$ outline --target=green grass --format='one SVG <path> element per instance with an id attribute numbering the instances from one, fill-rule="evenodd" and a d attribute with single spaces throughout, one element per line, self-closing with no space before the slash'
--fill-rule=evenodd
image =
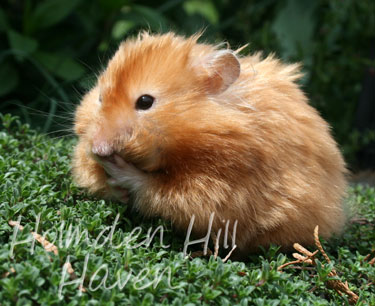
<path id="1" fill-rule="evenodd" d="M 145 220 L 124 205 L 89 196 L 72 182 L 69 163 L 75 140 L 70 138 L 62 139 L 51 139 L 36 132 L 9 115 L 0 116 L 0 305 L 54 304 L 87 305 L 101 304 L 148 305 L 152 304 L 175 305 L 199 304 L 210 305 L 347 305 L 349 300 L 326 287 L 327 276 L 333 265 L 338 272 L 340 281 L 348 281 L 350 287 L 360 298 L 358 305 L 375 305 L 375 265 L 371 265 L 363 258 L 375 248 L 375 189 L 358 186 L 351 188 L 348 201 L 355 212 L 356 222 L 350 224 L 342 237 L 322 244 L 332 260 L 332 265 L 328 265 L 322 256 L 318 255 L 320 265 L 306 269 L 285 268 L 284 272 L 277 272 L 277 266 L 292 260 L 291 254 L 277 253 L 277 248 L 273 247 L 249 258 L 247 262 L 222 261 L 213 257 L 184 258 L 182 252 L 184 237 L 174 235 L 169 224 L 157 219 Z M 67 285 L 63 287 L 59 299 L 59 288 L 63 274 L 63 265 L 69 258 L 78 280 L 83 273 L 86 258 L 88 258 L 83 285 L 87 291 L 83 293 L 78 290 L 78 285 Z M 58 255 L 46 251 L 37 241 L 33 250 L 30 232 L 35 230 L 37 215 L 41 218 L 37 231 L 58 246 Z M 87 230 L 88 239 L 66 245 L 66 237 L 69 226 Z M 163 240 L 156 234 L 150 246 L 130 247 L 144 241 L 151 226 L 154 230 L 160 224 L 165 229 Z M 24 230 L 18 232 L 14 241 L 31 240 L 14 246 L 11 254 L 14 229 L 8 224 L 10 220 L 17 220 L 20 216 Z M 111 247 L 109 240 L 105 241 L 118 213 L 120 217 L 114 231 Z M 117 285 L 111 289 L 104 288 L 115 284 L 119 277 L 123 283 L 130 278 L 121 290 Z M 132 230 L 139 226 L 141 231 L 137 238 Z M 113 248 L 121 242 L 128 242 L 117 248 Z M 163 248 L 162 244 L 171 244 L 169 248 Z M 62 234 L 61 245 L 59 241 L 60 229 Z M 64 281 L 71 281 L 68 274 Z"/>

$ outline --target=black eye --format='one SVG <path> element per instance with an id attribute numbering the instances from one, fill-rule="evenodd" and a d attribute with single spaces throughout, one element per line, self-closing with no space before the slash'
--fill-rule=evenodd
<path id="1" fill-rule="evenodd" d="M 136 102 L 136 109 L 139 110 L 145 110 L 149 109 L 152 105 L 155 99 L 155 98 L 149 95 L 143 95 L 139 97 Z"/>

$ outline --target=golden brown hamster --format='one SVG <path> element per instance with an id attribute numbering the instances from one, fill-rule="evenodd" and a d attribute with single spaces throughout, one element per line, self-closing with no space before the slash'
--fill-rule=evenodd
<path id="1" fill-rule="evenodd" d="M 295 242 L 313 244 L 313 229 L 318 224 L 322 236 L 327 238 L 341 230 L 345 220 L 342 204 L 346 189 L 345 166 L 342 156 L 330 133 L 329 126 L 308 103 L 304 94 L 295 82 L 301 75 L 298 64 L 287 65 L 272 56 L 262 59 L 260 54 L 242 57 L 230 49 L 222 49 L 223 45 L 211 45 L 198 42 L 199 35 L 186 38 L 170 33 L 159 35 L 143 33 L 136 38 L 123 42 L 98 79 L 96 86 L 84 97 L 75 114 L 75 130 L 79 138 L 73 161 L 73 173 L 77 183 L 91 192 L 126 202 L 129 191 L 135 208 L 145 216 L 158 216 L 171 221 L 178 230 L 186 231 L 192 216 L 196 215 L 192 233 L 199 235 L 205 234 L 211 213 L 215 213 L 212 228 L 214 232 L 223 227 L 223 220 L 229 220 L 232 227 L 237 219 L 236 243 L 240 253 L 244 254 L 261 246 L 267 246 L 272 243 L 286 248 Z"/>

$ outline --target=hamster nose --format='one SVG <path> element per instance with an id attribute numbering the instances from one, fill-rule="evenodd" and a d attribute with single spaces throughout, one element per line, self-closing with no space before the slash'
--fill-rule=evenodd
<path id="1" fill-rule="evenodd" d="M 103 157 L 109 156 L 114 153 L 114 150 L 112 146 L 107 142 L 103 140 L 94 140 L 94 142 L 91 150 L 93 154 Z"/>

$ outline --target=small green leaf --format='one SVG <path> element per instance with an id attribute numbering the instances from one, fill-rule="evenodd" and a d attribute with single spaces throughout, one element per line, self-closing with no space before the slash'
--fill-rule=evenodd
<path id="1" fill-rule="evenodd" d="M 210 1 L 189 0 L 191 1 L 188 1 L 184 2 L 183 6 L 188 15 L 191 15 L 198 14 L 202 16 L 206 19 L 212 24 L 217 24 L 219 19 L 219 15 L 217 10 L 216 9 L 214 4 Z"/>
<path id="2" fill-rule="evenodd" d="M 165 17 L 161 14 L 155 10 L 149 8 L 149 7 L 139 5 L 135 5 L 130 8 L 130 10 L 124 14 L 124 18 L 129 21 L 133 21 L 136 25 L 141 26 L 148 26 L 152 29 L 157 30 L 161 30 L 165 28 L 167 21 Z"/>
<path id="3" fill-rule="evenodd" d="M 146 294 L 143 299 L 142 302 L 141 306 L 142 305 L 152 305 L 154 301 L 154 296 L 150 293 L 146 293 Z"/>
<path id="4" fill-rule="evenodd" d="M 71 81 L 76 80 L 83 76 L 85 72 L 84 67 L 73 59 L 69 57 L 60 54 L 43 52 L 39 51 L 39 52 L 35 53 L 34 57 L 46 68 L 53 74 L 67 81 Z"/>
<path id="5" fill-rule="evenodd" d="M 8 62 L 6 62 L 0 65 L 0 78 L 1 82 L 0 89 L 0 96 L 2 96 L 9 93 L 10 92 L 17 86 L 19 78 L 18 75 L 17 70 Z"/>
<path id="6" fill-rule="evenodd" d="M 115 39 L 121 39 L 136 25 L 133 21 L 123 20 L 119 20 L 121 21 L 117 21 L 113 27 L 112 32 L 112 37 Z"/>
<path id="7" fill-rule="evenodd" d="M 302 51 L 305 60 L 309 60 L 312 53 L 313 41 L 313 31 L 315 27 L 315 20 L 313 16 L 317 6 L 317 2 L 315 1 L 288 0 L 285 7 L 280 10 L 272 26 L 273 31 L 274 31 L 283 50 L 283 57 L 286 59 L 297 55 L 299 50 Z"/>
<path id="8" fill-rule="evenodd" d="M 32 38 L 23 35 L 13 30 L 9 30 L 8 33 L 8 37 L 9 43 L 12 49 L 21 51 L 25 53 L 25 55 L 27 55 L 33 53 L 38 47 L 38 42 Z"/>
<path id="9" fill-rule="evenodd" d="M 81 0 L 72 0 L 68 1 L 64 0 L 45 0 L 39 4 L 35 10 L 34 16 L 33 16 L 35 28 L 42 28 L 49 27 L 56 24 L 68 16 L 74 9 L 78 5 Z"/>

